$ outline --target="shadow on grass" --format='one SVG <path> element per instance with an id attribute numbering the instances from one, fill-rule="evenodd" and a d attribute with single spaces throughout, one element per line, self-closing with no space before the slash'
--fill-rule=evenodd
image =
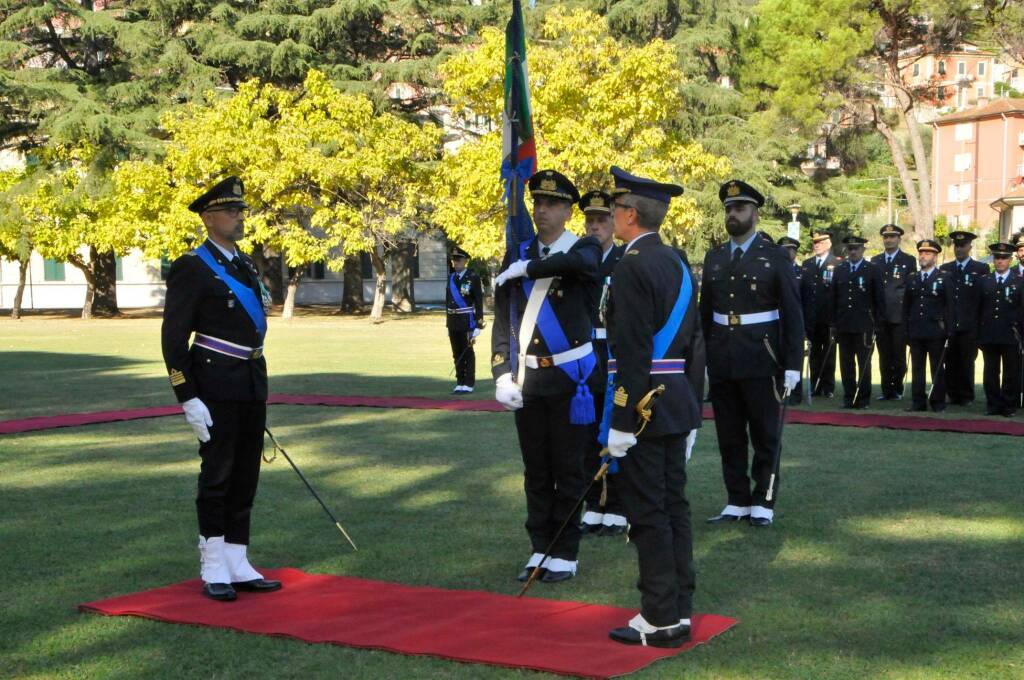
<path id="1" fill-rule="evenodd" d="M 874 677 L 899 669 L 999 676 L 1004 664 L 1020 660 L 1021 628 L 1019 573 L 1024 525 L 1019 516 L 1019 481 L 1024 474 L 1017 441 L 1003 437 L 958 437 L 795 426 L 788 429 L 777 525 L 766 532 L 746 527 L 711 528 L 702 519 L 718 511 L 723 496 L 713 428 L 703 430 L 690 472 L 698 579 L 697 608 L 741 618 L 742 626 L 712 645 L 644 672 L 643 677 L 701 676 Z M 230 632 L 76 615 L 77 603 L 177 582 L 197 574 L 193 498 L 198 459 L 183 422 L 164 419 L 9 437 L 0 472 L 0 534 L 5 548 L 0 555 L 7 596 L 0 643 L 17 674 L 54 672 L 92 677 L 171 677 L 223 675 L 334 676 L 342 665 L 349 677 L 519 677 L 522 673 L 336 648 L 320 648 Z M 413 584 L 515 593 L 514 574 L 527 556 L 520 461 L 511 420 L 506 414 L 281 407 L 270 408 L 275 433 L 361 547 L 354 554 L 282 458 L 264 468 L 255 514 L 252 554 L 257 565 L 285 566 Z M 581 575 L 561 587 L 537 586 L 533 596 L 637 606 L 635 553 L 620 540 L 587 539 L 581 549 Z"/>

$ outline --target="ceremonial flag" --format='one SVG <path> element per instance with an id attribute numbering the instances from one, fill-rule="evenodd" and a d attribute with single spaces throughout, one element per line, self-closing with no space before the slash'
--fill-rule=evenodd
<path id="1" fill-rule="evenodd" d="M 521 0 L 513 0 L 513 12 L 506 28 L 506 42 L 504 88 L 503 160 L 500 174 L 506 185 L 506 196 L 508 203 L 508 218 L 506 228 L 507 258 L 518 259 L 518 245 L 534 236 L 533 226 L 525 208 L 524 195 L 524 185 L 536 171 L 537 162 L 529 94 L 529 85 L 526 55 L 525 27 L 523 21 Z"/>

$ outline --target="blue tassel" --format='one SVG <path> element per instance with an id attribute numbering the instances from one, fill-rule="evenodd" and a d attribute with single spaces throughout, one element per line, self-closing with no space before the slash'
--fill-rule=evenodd
<path id="1" fill-rule="evenodd" d="M 606 474 L 615 474 L 619 472 L 619 468 L 618 459 L 610 456 L 606 456 L 602 458 L 602 463 L 610 461 L 610 464 Z"/>
<path id="2" fill-rule="evenodd" d="M 581 382 L 578 386 L 576 393 L 571 402 L 570 417 L 570 423 L 576 425 L 586 425 L 594 423 L 596 419 L 593 396 L 585 382 Z"/>

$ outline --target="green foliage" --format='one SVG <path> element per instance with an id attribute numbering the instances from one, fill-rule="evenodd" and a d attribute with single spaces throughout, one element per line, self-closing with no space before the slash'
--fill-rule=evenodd
<path id="1" fill-rule="evenodd" d="M 709 153 L 679 130 L 678 117 L 684 101 L 677 85 L 684 80 L 672 47 L 658 38 L 642 46 L 628 46 L 610 36 L 605 20 L 589 11 L 554 9 L 546 13 L 540 37 L 532 41 L 528 53 L 534 121 L 539 165 L 564 171 L 584 191 L 594 188 L 610 188 L 609 166 L 616 164 L 641 174 L 688 185 L 724 178 L 731 168 L 727 160 Z M 501 130 L 497 129 L 473 139 L 443 160 L 438 176 L 435 222 L 474 257 L 498 257 L 503 249 L 505 221 L 498 172 L 501 159 Z M 443 66 L 444 92 L 458 115 L 474 114 L 500 121 L 503 93 L 502 84 L 503 34 L 495 29 L 484 29 L 480 47 L 456 55 Z M 674 202 L 662 231 L 685 244 L 694 239 L 702 218 L 693 199 L 686 196 Z M 582 226 L 582 218 L 577 214 L 572 225 L 578 231 Z"/>

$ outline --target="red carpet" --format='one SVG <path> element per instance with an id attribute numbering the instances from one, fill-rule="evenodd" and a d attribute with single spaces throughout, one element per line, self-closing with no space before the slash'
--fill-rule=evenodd
<path id="1" fill-rule="evenodd" d="M 950 419 L 926 416 L 909 416 L 862 412 L 819 412 L 793 409 L 788 411 L 787 422 L 795 424 L 890 429 L 914 431 L 937 431 L 970 434 L 1024 436 L 1024 423 L 1014 420 L 978 418 Z M 399 408 L 486 412 L 505 412 L 496 401 L 456 399 L 442 399 L 427 397 L 392 397 L 273 394 L 267 402 L 273 405 L 310 405 L 343 407 Z M 179 406 L 162 406 L 113 411 L 43 416 L 14 420 L 0 421 L 0 434 L 11 434 L 56 428 L 122 421 L 181 414 Z M 711 407 L 704 407 L 704 419 L 713 418 Z"/>
<path id="2" fill-rule="evenodd" d="M 435 656 L 458 661 L 536 670 L 583 677 L 608 678 L 632 673 L 662 658 L 672 656 L 705 642 L 735 625 L 737 620 L 712 614 L 695 616 L 691 642 L 676 650 L 624 646 L 607 639 L 608 629 L 626 624 L 636 610 L 490 593 L 410 586 L 348 577 L 308 574 L 296 569 L 264 570 L 266 576 L 284 581 L 284 590 L 269 594 L 240 593 L 234 604 L 213 602 L 200 595 L 200 581 L 194 580 L 148 591 L 80 605 L 80 609 L 108 615 L 131 615 L 168 622 L 218 627 L 259 634 L 290 637 L 309 642 L 385 650 L 405 654 Z"/>

